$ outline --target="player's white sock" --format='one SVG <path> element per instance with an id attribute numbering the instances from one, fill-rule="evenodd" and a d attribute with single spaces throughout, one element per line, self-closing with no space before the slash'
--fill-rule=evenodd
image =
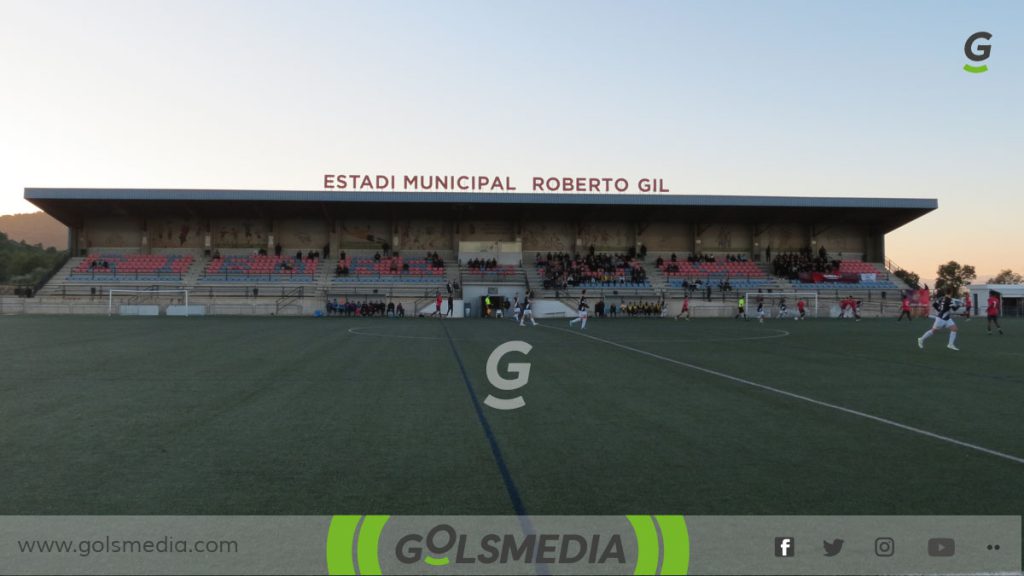
<path id="1" fill-rule="evenodd" d="M 948 344 L 951 346 L 954 345 L 958 332 L 951 332 L 950 331 Z"/>
<path id="2" fill-rule="evenodd" d="M 587 321 L 585 318 L 581 320 L 581 329 L 585 329 Z"/>
<path id="3" fill-rule="evenodd" d="M 932 336 L 933 335 L 933 331 L 931 330 L 927 330 L 921 338 L 921 340 L 926 340 Z"/>
<path id="4" fill-rule="evenodd" d="M 581 318 L 579 317 L 575 317 L 577 318 L 571 319 L 569 324 L 571 325 L 577 322 L 581 321 Z"/>

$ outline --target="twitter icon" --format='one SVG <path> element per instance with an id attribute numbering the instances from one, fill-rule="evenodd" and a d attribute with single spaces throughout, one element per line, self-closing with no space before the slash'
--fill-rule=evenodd
<path id="1" fill-rule="evenodd" d="M 831 542 L 827 541 L 823 541 L 823 545 L 825 552 L 824 556 L 831 557 L 838 555 L 841 551 L 845 540 L 839 539 L 835 539 Z"/>

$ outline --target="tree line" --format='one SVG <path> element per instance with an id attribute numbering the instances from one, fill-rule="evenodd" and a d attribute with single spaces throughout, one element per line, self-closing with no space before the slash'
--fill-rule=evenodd
<path id="1" fill-rule="evenodd" d="M 936 273 L 936 283 L 934 287 L 936 291 L 943 292 L 947 289 L 952 290 L 954 294 L 960 294 L 977 276 L 975 269 L 972 265 L 962 265 L 955 261 L 951 261 L 945 264 L 940 265 Z M 1024 284 L 1024 277 L 1020 274 L 1014 272 L 1010 269 L 1004 269 L 993 278 L 989 278 L 986 284 L 998 284 L 1003 285 Z M 920 276 L 913 272 L 901 269 L 892 273 L 914 289 L 919 289 L 924 287 L 920 280 Z"/>
<path id="2" fill-rule="evenodd" d="M 45 277 L 47 273 L 60 263 L 67 252 L 59 251 L 52 247 L 44 249 L 41 244 L 29 245 L 24 242 L 11 241 L 5 233 L 0 232 L 0 283 L 5 284 L 33 285 Z"/>

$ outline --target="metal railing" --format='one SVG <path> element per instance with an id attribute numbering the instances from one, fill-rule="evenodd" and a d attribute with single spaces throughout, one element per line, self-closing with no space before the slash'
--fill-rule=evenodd
<path id="1" fill-rule="evenodd" d="M 103 270 L 71 271 L 68 278 L 73 281 L 126 281 L 137 280 L 150 281 L 154 280 L 161 281 L 181 281 L 184 277 L 186 273 L 166 272 L 143 272 L 125 273 L 116 271 L 116 269 Z"/>

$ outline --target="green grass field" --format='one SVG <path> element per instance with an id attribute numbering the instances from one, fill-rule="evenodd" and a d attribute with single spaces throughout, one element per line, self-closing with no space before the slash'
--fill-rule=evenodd
<path id="1" fill-rule="evenodd" d="M 1024 514 L 1024 324 L 1006 321 L 1007 336 L 985 336 L 984 319 L 961 322 L 960 353 L 945 349 L 946 334 L 931 339 L 923 352 L 914 343 L 928 322 L 811 320 L 770 322 L 638 320 L 593 320 L 584 333 L 552 319 L 535 328 L 520 328 L 511 321 L 407 319 L 0 317 L 0 452 L 3 464 L 0 514 L 611 514 L 634 513 L 733 514 Z M 513 354 L 504 360 L 531 362 L 530 383 L 513 393 L 494 389 L 485 376 L 485 361 L 498 344 L 519 338 L 534 346 L 529 356 Z M 527 404 L 520 410 L 498 411 L 481 404 L 489 393 L 502 398 L 522 394 Z"/>

